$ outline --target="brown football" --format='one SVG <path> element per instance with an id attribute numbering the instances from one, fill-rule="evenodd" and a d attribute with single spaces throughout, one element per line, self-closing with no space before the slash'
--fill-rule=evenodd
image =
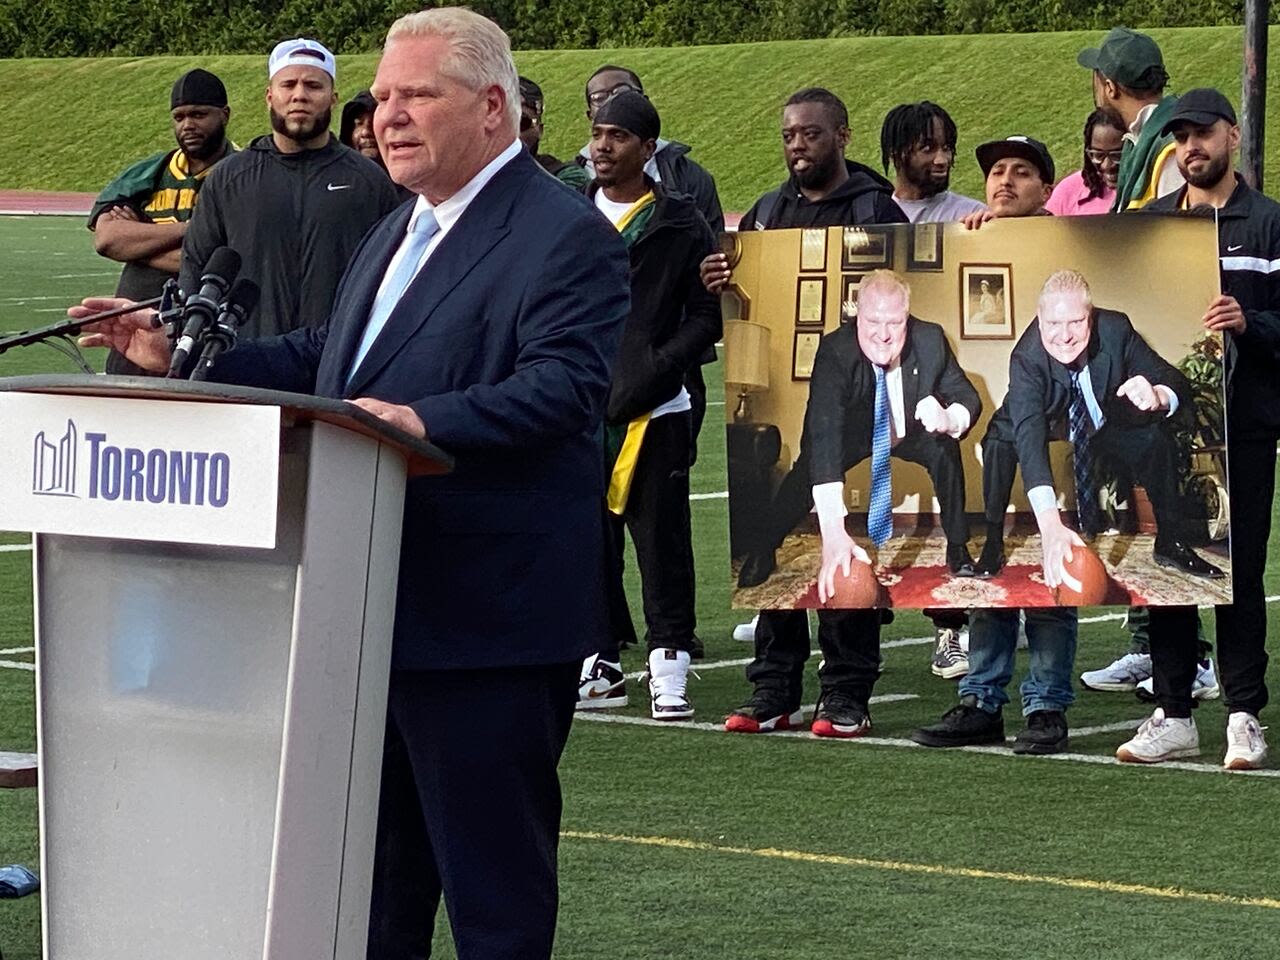
<path id="1" fill-rule="evenodd" d="M 1060 606 L 1072 607 L 1079 606 L 1094 606 L 1103 603 L 1108 592 L 1110 581 L 1109 576 L 1102 562 L 1092 549 L 1076 545 L 1072 547 L 1072 559 L 1064 563 L 1064 570 L 1081 583 L 1081 590 L 1077 592 L 1063 583 L 1055 589 L 1055 601 Z"/>
<path id="2" fill-rule="evenodd" d="M 854 558 L 850 563 L 850 572 L 847 577 L 838 569 L 834 578 L 834 595 L 828 598 L 824 606 L 828 608 L 867 608 L 874 607 L 879 599 L 881 586 L 871 566 Z"/>

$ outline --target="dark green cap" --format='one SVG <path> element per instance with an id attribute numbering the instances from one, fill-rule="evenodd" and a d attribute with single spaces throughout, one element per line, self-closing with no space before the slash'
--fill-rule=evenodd
<path id="1" fill-rule="evenodd" d="M 1133 89 L 1146 90 L 1162 87 L 1167 78 L 1160 49 L 1151 37 L 1125 27 L 1117 27 L 1109 31 L 1099 47 L 1082 50 L 1076 58 L 1080 65 L 1098 72 L 1114 82 Z"/>

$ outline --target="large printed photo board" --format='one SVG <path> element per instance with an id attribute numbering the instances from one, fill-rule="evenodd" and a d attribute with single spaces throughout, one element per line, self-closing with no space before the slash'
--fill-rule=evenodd
<path id="1" fill-rule="evenodd" d="M 732 568 L 735 607 L 760 608 L 872 605 L 905 608 L 1025 607 L 1086 604 L 1163 605 L 1231 602 L 1221 337 L 1202 329 L 1203 309 L 1220 292 L 1215 224 L 1202 217 L 1132 215 L 994 220 L 973 231 L 957 223 L 746 232 L 723 239 L 734 271 L 723 300 Z M 838 555 L 843 534 L 867 552 L 878 583 L 873 600 L 857 590 L 820 600 L 825 547 Z M 1055 519 L 1087 544 L 1073 549 L 1065 580 L 1080 593 L 1048 586 L 1042 532 Z"/>

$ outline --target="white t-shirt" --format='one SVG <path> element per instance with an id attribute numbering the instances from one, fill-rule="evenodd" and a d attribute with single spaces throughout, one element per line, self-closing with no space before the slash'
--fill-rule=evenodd
<path id="1" fill-rule="evenodd" d="M 615 202 L 606 197 L 604 189 L 595 190 L 595 204 L 609 219 L 616 226 L 623 217 L 634 205 L 634 201 Z M 670 413 L 691 411 L 691 399 L 685 387 L 681 386 L 680 390 L 674 397 L 655 408 L 650 415 L 651 420 Z"/>
<path id="2" fill-rule="evenodd" d="M 969 214 L 987 209 L 985 203 L 947 190 L 923 200 L 907 200 L 894 195 L 893 199 L 903 211 L 911 223 L 946 222 L 958 221 Z"/>

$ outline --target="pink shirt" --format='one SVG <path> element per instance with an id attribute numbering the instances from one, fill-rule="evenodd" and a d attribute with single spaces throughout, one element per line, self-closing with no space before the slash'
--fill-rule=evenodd
<path id="1" fill-rule="evenodd" d="M 1104 214 L 1110 211 L 1115 195 L 1114 189 L 1107 189 L 1101 196 L 1088 198 L 1089 188 L 1084 184 L 1081 171 L 1076 171 L 1060 181 L 1054 189 L 1045 209 L 1058 216 L 1089 215 Z"/>

